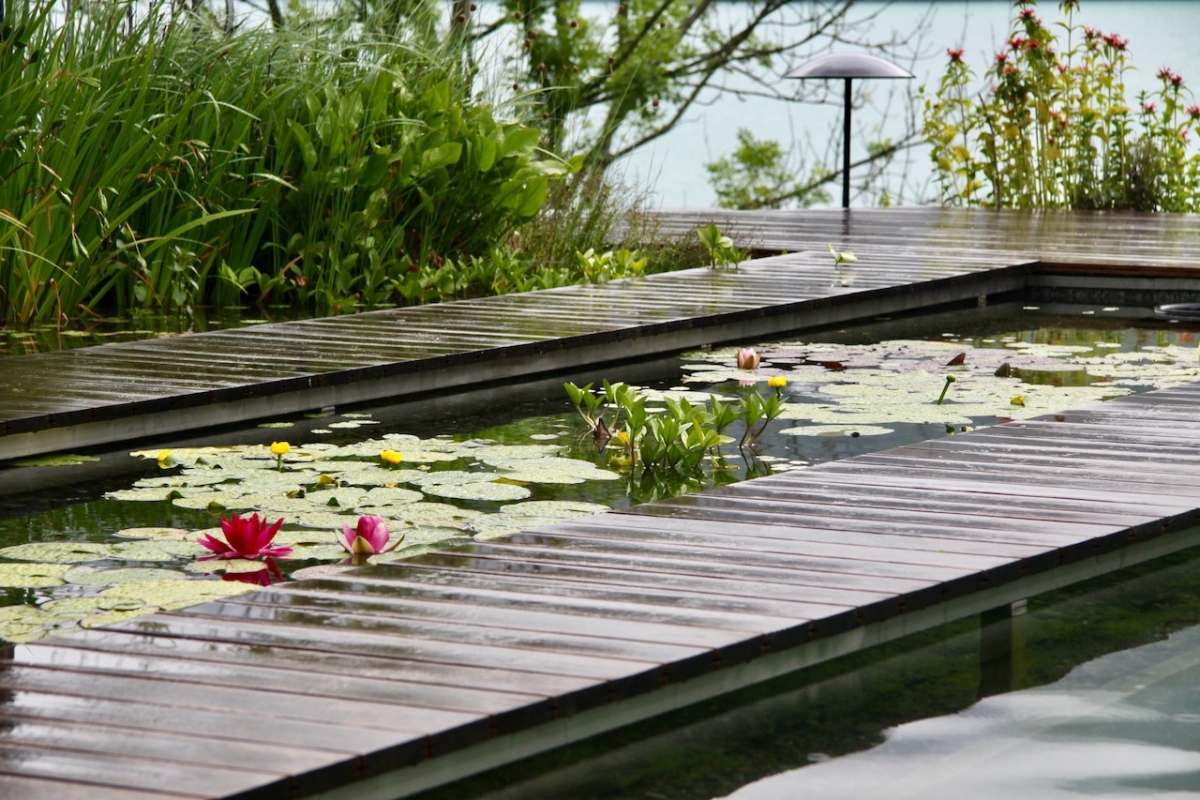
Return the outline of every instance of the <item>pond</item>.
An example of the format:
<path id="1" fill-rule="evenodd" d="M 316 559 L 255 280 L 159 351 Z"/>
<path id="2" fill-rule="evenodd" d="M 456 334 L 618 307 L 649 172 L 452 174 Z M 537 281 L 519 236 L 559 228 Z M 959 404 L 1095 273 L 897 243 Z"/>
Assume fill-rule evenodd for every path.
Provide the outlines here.
<path id="1" fill-rule="evenodd" d="M 398 406 L 329 411 L 227 432 L 202 440 L 159 443 L 132 451 L 20 462 L 0 470 L 0 638 L 16 643 L 253 589 L 264 582 L 350 568 L 335 534 L 364 514 L 383 518 L 397 549 L 371 558 L 396 559 L 657 497 L 947 435 L 998 421 L 1035 416 L 1145 389 L 1194 381 L 1196 358 L 1192 332 L 1141 328 L 1116 308 L 1094 308 L 1092 316 L 1068 321 L 1015 305 L 914 321 L 879 322 L 871 329 L 837 330 L 755 346 L 763 359 L 754 371 L 736 368 L 737 346 L 712 349 L 605 373 L 639 386 L 651 414 L 683 399 L 699 405 L 715 394 L 731 404 L 777 392 L 786 402 L 751 449 L 737 447 L 745 424 L 729 427 L 727 442 L 694 473 L 664 477 L 630 472 L 611 447 L 600 447 L 567 399 L 559 378 L 487 395 L 443 397 Z M 237 513 L 284 521 L 275 543 L 292 551 L 268 565 L 258 559 L 213 559 L 201 540 L 221 537 L 220 521 Z M 786 380 L 786 387 L 767 388 L 771 378 Z M 565 376 L 577 382 L 599 381 L 594 376 Z"/>
<path id="2" fill-rule="evenodd" d="M 883 645 L 421 795 L 421 800 L 479 800 L 641 798 L 766 800 L 875 797 L 900 798 L 1124 797 L 1200 791 L 1200 691 L 1200 550 L 1193 549 L 1030 599 L 1022 624 L 1023 649 L 1009 666 L 1007 685 L 997 685 L 994 663 L 982 657 L 979 618 L 969 618 Z"/>

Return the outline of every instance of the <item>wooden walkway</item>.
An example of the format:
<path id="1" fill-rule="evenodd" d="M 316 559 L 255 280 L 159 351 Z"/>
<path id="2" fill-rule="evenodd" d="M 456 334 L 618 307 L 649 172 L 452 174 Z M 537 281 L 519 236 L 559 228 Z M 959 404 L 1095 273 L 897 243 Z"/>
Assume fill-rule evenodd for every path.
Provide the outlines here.
<path id="1" fill-rule="evenodd" d="M 108 800 L 154 797 L 367 798 L 400 796 L 829 658 L 1199 542 L 1200 384 L 1107 402 L 1098 407 L 993 428 L 552 526 L 403 562 L 291 585 L 5 650 L 0 682 L 0 797 Z M 541 358 L 566 363 L 604 338 L 636 353 L 643 336 L 660 341 L 808 322 L 818 316 L 981 292 L 979 287 L 1019 284 L 1049 249 L 1013 247 L 1023 217 L 959 212 L 851 212 L 871 226 L 877 245 L 829 236 L 845 220 L 839 212 L 813 214 L 811 239 L 792 241 L 790 256 L 716 275 L 701 271 L 636 284 L 586 288 L 0 361 L 0 405 L 11 439 L 152 415 L 166 427 L 172 411 L 264 402 L 303 404 L 295 394 L 347 391 L 374 380 L 446 385 L 542 369 Z M 1122 269 L 1148 265 L 1167 278 L 1190 274 L 1200 250 L 1200 220 L 1141 217 L 1163 242 L 1110 260 Z M 838 286 L 825 247 L 827 239 L 860 255 L 854 287 Z M 964 256 L 955 244 L 921 253 L 944 228 L 959 242 L 978 218 L 978 240 Z M 1080 217 L 1098 240 L 1114 219 Z M 890 225 L 904 244 L 888 248 L 881 232 Z M 1056 250 L 1066 264 L 1087 248 Z M 887 220 L 926 220 L 924 241 L 915 226 Z M 980 232 L 999 229 L 989 249 Z"/>
<path id="2" fill-rule="evenodd" d="M 1037 270 L 1104 272 L 1193 279 L 1200 264 L 1200 220 L 1185 216 L 1090 214 L 1026 214 L 937 209 L 843 211 L 663 214 L 664 229 L 685 233 L 714 217 L 743 244 L 790 253 L 730 270 L 694 270 L 623 282 L 119 344 L 0 360 L 0 460 L 203 429 L 335 405 L 388 399 L 674 351 L 707 343 L 769 336 L 799 327 L 832 324 L 1020 289 Z M 854 250 L 859 260 L 850 268 L 835 269 L 826 244 Z"/>

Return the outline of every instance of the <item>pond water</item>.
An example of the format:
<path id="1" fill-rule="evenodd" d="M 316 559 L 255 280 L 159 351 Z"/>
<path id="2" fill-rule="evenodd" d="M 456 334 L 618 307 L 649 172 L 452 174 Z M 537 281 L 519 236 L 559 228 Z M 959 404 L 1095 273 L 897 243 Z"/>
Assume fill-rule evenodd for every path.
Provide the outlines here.
<path id="1" fill-rule="evenodd" d="M 609 371 L 603 376 L 641 386 L 651 410 L 661 413 L 668 398 L 702 404 L 713 394 L 732 404 L 755 393 L 771 394 L 765 383 L 773 377 L 786 379 L 783 410 L 750 449 L 736 447 L 742 432 L 736 423 L 729 431 L 732 440 L 691 475 L 633 476 L 613 459 L 614 449 L 599 447 L 555 379 L 496 395 L 436 398 L 417 404 L 349 410 L 283 419 L 194 441 L 156 443 L 129 453 L 77 454 L 17 462 L 0 469 L 0 638 L 18 642 L 249 590 L 266 581 L 350 568 L 335 533 L 364 515 L 380 516 L 400 546 L 374 560 L 398 559 L 671 494 L 962 432 L 973 427 L 1085 405 L 1106 398 L 1197 379 L 1194 335 L 1188 331 L 1139 328 L 1119 308 L 1091 309 L 1093 315 L 1068 321 L 1014 305 L 918 321 L 878 322 L 870 329 L 838 330 L 756 345 L 763 362 L 754 372 L 735 368 L 737 346 L 682 354 L 679 358 Z M 293 550 L 267 567 L 260 559 L 212 559 L 200 541 L 236 512 L 284 520 L 276 542 Z M 270 445 L 285 442 L 287 453 L 274 455 Z M 602 376 L 567 376 L 580 384 Z"/>
<path id="2" fill-rule="evenodd" d="M 741 800 L 883 797 L 892 798 L 1141 797 L 1200 792 L 1200 551 L 1194 549 L 1034 598 L 1022 620 L 1023 650 L 1014 658 L 1007 685 L 998 685 L 991 663 L 982 658 L 979 618 L 970 618 L 843 658 L 679 712 L 422 795 L 421 800 L 657 798 L 696 800 L 727 796 Z"/>

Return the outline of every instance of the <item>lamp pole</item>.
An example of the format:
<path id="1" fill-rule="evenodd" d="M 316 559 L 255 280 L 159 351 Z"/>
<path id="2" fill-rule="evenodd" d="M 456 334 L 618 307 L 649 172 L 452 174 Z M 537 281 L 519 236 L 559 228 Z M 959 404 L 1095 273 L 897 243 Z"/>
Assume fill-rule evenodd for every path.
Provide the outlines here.
<path id="1" fill-rule="evenodd" d="M 894 79 L 915 77 L 912 73 L 896 64 L 879 57 L 867 54 L 839 54 L 822 56 L 805 63 L 785 74 L 785 78 L 807 79 L 812 78 L 840 78 L 844 80 L 844 101 L 842 162 L 843 183 L 842 208 L 848 210 L 850 202 L 850 156 L 852 101 L 852 79 L 857 78 L 877 78 Z"/>

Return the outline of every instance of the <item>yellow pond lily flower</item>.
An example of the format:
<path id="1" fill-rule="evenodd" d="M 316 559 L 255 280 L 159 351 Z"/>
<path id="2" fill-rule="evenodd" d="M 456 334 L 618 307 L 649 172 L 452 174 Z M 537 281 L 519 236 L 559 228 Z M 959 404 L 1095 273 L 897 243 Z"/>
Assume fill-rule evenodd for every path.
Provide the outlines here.
<path id="1" fill-rule="evenodd" d="M 769 387 L 779 389 L 787 386 L 787 379 L 782 376 L 773 376 L 768 379 L 767 383 Z"/>
<path id="2" fill-rule="evenodd" d="M 272 442 L 270 449 L 271 453 L 277 456 L 283 456 L 290 452 L 290 444 L 287 442 Z"/>
<path id="3" fill-rule="evenodd" d="M 381 460 L 391 465 L 399 464 L 402 460 L 402 454 L 396 451 L 390 449 L 386 449 L 380 452 L 380 456 Z"/>

